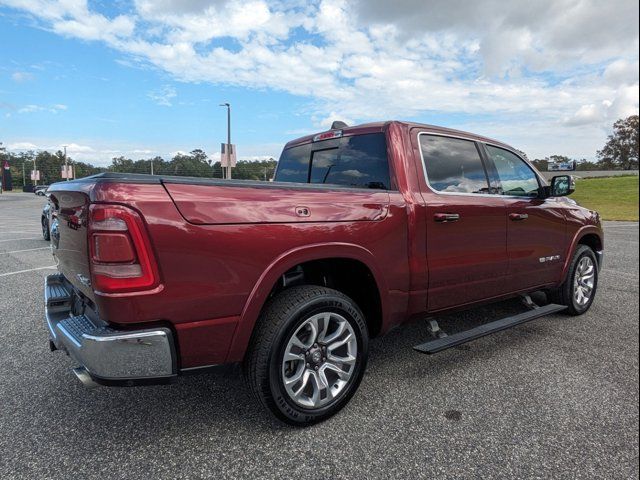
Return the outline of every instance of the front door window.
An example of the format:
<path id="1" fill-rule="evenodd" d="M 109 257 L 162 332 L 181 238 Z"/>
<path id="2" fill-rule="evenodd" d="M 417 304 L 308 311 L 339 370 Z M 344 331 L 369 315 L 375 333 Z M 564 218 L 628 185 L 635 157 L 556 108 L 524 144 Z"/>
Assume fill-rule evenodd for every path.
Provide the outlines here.
<path id="1" fill-rule="evenodd" d="M 511 196 L 534 197 L 538 196 L 539 183 L 538 178 L 534 171 L 520 158 L 507 150 L 489 145 L 485 145 L 487 152 L 494 165 L 500 182 L 500 186 L 495 193 Z"/>

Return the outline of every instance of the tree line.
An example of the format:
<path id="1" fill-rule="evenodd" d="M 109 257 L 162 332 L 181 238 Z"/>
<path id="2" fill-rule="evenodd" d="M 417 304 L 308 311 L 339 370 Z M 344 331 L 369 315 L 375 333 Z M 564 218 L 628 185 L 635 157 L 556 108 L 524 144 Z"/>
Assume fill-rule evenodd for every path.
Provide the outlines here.
<path id="1" fill-rule="evenodd" d="M 196 149 L 188 153 L 178 153 L 169 162 L 158 156 L 147 159 L 134 160 L 121 156 L 112 159 L 112 164 L 105 170 L 110 172 L 139 173 L 161 175 L 169 175 L 218 178 L 224 178 L 220 161 L 214 161 L 208 157 L 205 151 L 201 149 Z M 260 180 L 267 181 L 273 178 L 277 161 L 272 158 L 258 161 L 239 160 L 233 170 L 233 179 Z"/>
<path id="2" fill-rule="evenodd" d="M 66 160 L 74 167 L 76 179 L 104 172 L 140 173 L 145 174 L 186 176 L 214 178 L 223 178 L 223 172 L 219 161 L 214 162 L 207 155 L 204 150 L 196 149 L 188 153 L 178 153 L 169 161 L 159 156 L 135 160 L 122 156 L 112 158 L 111 164 L 106 167 L 98 167 L 86 162 L 76 161 L 70 156 Z M 46 185 L 62 180 L 61 174 L 65 159 L 63 151 L 53 153 L 46 151 L 27 151 L 16 153 L 7 151 L 0 146 L 0 160 L 4 166 L 5 159 L 9 164 L 14 187 L 21 187 L 25 185 L 32 185 L 31 172 L 34 168 L 40 171 L 40 179 L 37 183 Z M 233 179 L 258 180 L 268 181 L 273 178 L 277 161 L 272 158 L 259 161 L 239 160 L 233 170 Z"/>
<path id="3" fill-rule="evenodd" d="M 75 177 L 79 178 L 103 172 L 114 172 L 222 178 L 223 172 L 219 161 L 214 162 L 203 149 L 195 149 L 188 153 L 178 153 L 169 161 L 159 156 L 151 158 L 135 160 L 122 156 L 113 158 L 109 166 L 101 167 L 68 158 L 75 170 Z M 640 134 L 638 114 L 616 121 L 604 147 L 597 152 L 597 161 L 577 160 L 577 170 L 627 170 L 638 169 L 639 141 Z M 39 184 L 50 184 L 61 180 L 61 171 L 65 161 L 64 153 L 60 151 L 53 153 L 42 151 L 9 152 L 0 144 L 0 161 L 3 167 L 6 159 L 9 163 L 14 187 L 32 184 L 30 173 L 35 167 L 41 174 Z M 233 179 L 262 180 L 267 181 L 273 178 L 277 162 L 273 157 L 267 160 L 257 161 L 239 160 L 233 171 Z M 533 165 L 545 172 L 551 162 L 572 162 L 571 158 L 559 155 L 552 155 L 543 159 L 532 160 Z"/>

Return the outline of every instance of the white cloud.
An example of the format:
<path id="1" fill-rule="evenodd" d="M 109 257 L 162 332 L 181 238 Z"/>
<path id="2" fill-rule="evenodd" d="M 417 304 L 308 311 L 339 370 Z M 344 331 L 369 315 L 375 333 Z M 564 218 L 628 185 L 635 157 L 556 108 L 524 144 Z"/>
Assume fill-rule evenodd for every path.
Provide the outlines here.
<path id="1" fill-rule="evenodd" d="M 135 26 L 134 20 L 125 16 L 119 16 L 110 20 L 101 15 L 87 13 L 71 20 L 60 20 L 53 23 L 53 29 L 56 33 L 88 40 L 104 40 L 110 43 L 115 42 L 118 38 L 128 37 L 132 34 Z"/>
<path id="2" fill-rule="evenodd" d="M 606 104 L 600 105 L 590 104 L 581 106 L 573 116 L 565 120 L 565 124 L 569 126 L 577 126 L 594 123 L 601 121 L 603 116 L 603 107 L 606 108 Z"/>
<path id="3" fill-rule="evenodd" d="M 95 152 L 95 149 L 90 146 L 86 145 L 81 145 L 74 143 L 67 143 L 69 144 L 62 144 L 57 147 L 56 150 L 61 150 L 66 146 L 68 154 L 81 153 L 88 153 Z"/>
<path id="4" fill-rule="evenodd" d="M 296 2 L 252 0 L 135 0 L 127 14 L 110 18 L 89 9 L 86 0 L 0 0 L 4 4 L 26 11 L 59 34 L 87 40 L 99 40 L 126 55 L 124 62 L 153 66 L 184 82 L 203 82 L 282 91 L 309 99 L 304 114 L 321 129 L 336 119 L 349 119 L 349 123 L 377 119 L 400 118 L 427 118 L 444 113 L 493 118 L 478 124 L 487 135 L 498 136 L 487 128 L 506 132 L 505 141 L 522 141 L 524 145 L 579 145 L 594 152 L 599 148 L 608 127 L 616 118 L 638 112 L 638 2 L 634 0 L 613 0 L 605 6 L 598 0 L 542 0 L 531 2 L 444 0 L 380 0 Z M 160 105 L 170 106 L 178 93 L 171 86 L 150 92 L 148 97 Z M 533 138 L 537 131 L 549 134 L 543 138 Z M 589 137 L 582 135 L 589 126 Z"/>
<path id="5" fill-rule="evenodd" d="M 17 83 L 22 83 L 30 81 L 34 79 L 35 77 L 34 75 L 28 72 L 21 71 L 17 71 L 12 74 L 11 77 L 12 80 Z"/>
<path id="6" fill-rule="evenodd" d="M 19 151 L 36 150 L 38 149 L 37 145 L 34 144 L 29 142 L 15 142 L 17 143 L 12 143 L 7 146 L 8 150 L 15 151 Z"/>
<path id="7" fill-rule="evenodd" d="M 55 1 L 39 0 L 1 0 L 0 4 L 27 11 L 37 17 L 48 22 L 55 33 L 87 40 L 102 40 L 112 43 L 119 39 L 128 37 L 133 33 L 135 26 L 135 19 L 124 15 L 120 15 L 110 19 L 101 14 L 90 11 L 86 0 L 59 0 Z"/>
<path id="8" fill-rule="evenodd" d="M 91 153 L 97 151 L 89 145 L 80 145 L 76 143 L 69 143 L 59 142 L 55 143 L 35 144 L 31 142 L 16 142 L 8 145 L 8 149 L 15 151 L 38 150 L 46 150 L 54 152 L 63 150 L 66 144 L 68 154 L 76 153 L 80 154 L 85 153 Z"/>
<path id="9" fill-rule="evenodd" d="M 34 104 L 29 104 L 17 109 L 17 113 L 24 114 L 34 113 L 41 112 L 46 112 L 55 114 L 68 109 L 67 105 L 61 104 L 57 104 L 46 106 Z"/>
<path id="10" fill-rule="evenodd" d="M 608 118 L 611 122 L 610 123 L 620 118 L 627 117 L 631 115 L 638 114 L 639 94 L 638 82 L 634 85 L 626 85 L 622 86 L 616 90 L 616 94 L 609 109 Z"/>
<path id="11" fill-rule="evenodd" d="M 24 114 L 25 113 L 32 113 L 44 110 L 45 108 L 41 106 L 30 104 L 32 105 L 27 105 L 18 109 L 18 113 Z"/>
<path id="12" fill-rule="evenodd" d="M 168 85 L 165 85 L 158 89 L 148 92 L 147 96 L 157 104 L 163 106 L 172 106 L 172 100 L 177 97 L 176 89 Z"/>
<path id="13" fill-rule="evenodd" d="M 288 30 L 286 16 L 276 12 L 272 12 L 264 1 L 202 2 L 172 2 L 153 2 L 145 0 L 135 2 L 138 14 L 146 20 L 164 28 L 170 27 L 168 37 L 171 42 L 203 42 L 216 38 L 226 37 L 245 38 L 253 32 L 259 32 L 277 36 L 285 35 Z"/>
<path id="14" fill-rule="evenodd" d="M 635 85 L 638 81 L 639 64 L 638 59 L 634 62 L 623 59 L 612 61 L 605 69 L 603 76 L 608 83 L 612 85 Z"/>
<path id="15" fill-rule="evenodd" d="M 354 8 L 362 26 L 373 24 L 392 25 L 402 31 L 405 37 L 414 39 L 433 34 L 452 35 L 478 42 L 486 71 L 491 74 L 507 73 L 514 67 L 541 70 L 553 68 L 563 69 L 576 64 L 602 61 L 638 46 L 638 2 L 631 0 L 610 0 L 604 5 L 600 0 L 546 0 L 505 2 L 501 0 L 487 0 L 472 2 L 465 0 L 398 0 L 391 2 L 384 0 L 357 0 Z"/>
<path id="16" fill-rule="evenodd" d="M 80 144 L 73 142 L 43 140 L 38 142 L 21 141 L 15 142 L 8 145 L 8 150 L 16 152 L 25 151 L 47 151 L 52 152 L 63 151 L 66 144 L 68 156 L 74 160 L 86 162 L 99 166 L 106 166 L 110 164 L 112 158 L 121 155 L 127 155 L 131 150 L 126 150 L 114 149 L 106 145 L 94 145 Z"/>
<path id="17" fill-rule="evenodd" d="M 173 157 L 179 155 L 188 155 L 189 152 L 185 150 L 177 150 L 170 152 L 170 156 Z"/>
<path id="18" fill-rule="evenodd" d="M 356 123 L 354 120 L 342 114 L 331 111 L 331 113 L 324 118 L 320 120 L 315 122 L 319 126 L 329 129 L 334 121 L 338 120 L 344 122 L 349 125 L 352 125 Z M 314 132 L 309 132 L 306 134 L 310 134 Z"/>
<path id="19" fill-rule="evenodd" d="M 624 85 L 617 89 L 615 93 L 611 99 L 604 100 L 598 104 L 593 104 L 583 105 L 570 117 L 565 119 L 564 124 L 568 126 L 578 126 L 594 124 L 611 124 L 620 118 L 625 118 L 631 115 L 637 114 L 637 107 L 639 100 L 638 84 L 629 86 Z"/>

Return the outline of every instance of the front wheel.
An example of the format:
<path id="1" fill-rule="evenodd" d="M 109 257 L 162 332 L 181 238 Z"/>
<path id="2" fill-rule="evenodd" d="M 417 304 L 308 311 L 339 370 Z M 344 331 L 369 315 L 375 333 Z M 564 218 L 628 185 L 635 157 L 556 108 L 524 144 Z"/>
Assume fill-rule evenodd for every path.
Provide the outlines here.
<path id="1" fill-rule="evenodd" d="M 598 285 L 598 264 L 595 254 L 592 249 L 585 245 L 579 245 L 575 251 L 564 283 L 559 288 L 549 291 L 551 302 L 567 306 L 566 313 L 572 315 L 581 315 L 587 311 L 593 303 L 596 293 Z"/>
<path id="2" fill-rule="evenodd" d="M 328 288 L 315 286 L 297 286 L 282 292 L 269 302 L 257 323 L 245 361 L 245 376 L 256 397 L 271 413 L 284 422 L 296 425 L 308 425 L 324 420 L 342 409 L 357 390 L 366 366 L 368 351 L 368 331 L 363 315 L 355 302 L 340 292 Z"/>

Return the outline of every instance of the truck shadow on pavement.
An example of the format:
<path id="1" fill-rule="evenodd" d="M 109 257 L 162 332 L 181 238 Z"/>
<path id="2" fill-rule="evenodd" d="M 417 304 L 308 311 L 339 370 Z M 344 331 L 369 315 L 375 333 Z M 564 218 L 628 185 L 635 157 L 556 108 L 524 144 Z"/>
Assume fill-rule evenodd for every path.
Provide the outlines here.
<path id="1" fill-rule="evenodd" d="M 180 377 L 176 383 L 167 386 L 108 388 L 101 387 L 89 390 L 72 380 L 72 376 L 62 374 L 57 366 L 48 378 L 53 385 L 48 386 L 53 397 L 58 397 L 55 406 L 59 419 L 64 419 L 65 426 L 79 433 L 89 429 L 103 438 L 111 436 L 114 442 L 128 430 L 135 430 L 142 424 L 147 431 L 163 431 L 163 434 L 180 435 L 208 434 L 209 429 L 255 431 L 289 429 L 293 428 L 274 420 L 254 399 L 244 382 L 239 366 L 217 373 Z M 379 385 L 387 386 L 412 384 L 417 377 L 424 378 L 428 375 L 435 383 L 439 377 L 451 375 L 454 370 L 464 369 L 467 362 L 476 362 L 478 357 L 496 355 L 496 348 L 517 348 L 517 343 L 530 341 L 531 335 L 543 335 L 549 331 L 544 325 L 532 323 L 518 327 L 518 333 L 506 342 L 496 341 L 489 349 L 477 344 L 463 345 L 433 356 L 422 355 L 412 350 L 413 346 L 430 338 L 424 321 L 415 321 L 392 331 L 382 337 L 371 342 L 368 368 L 359 390 L 345 410 L 338 415 L 348 415 L 350 411 L 368 407 L 371 402 L 378 403 Z M 451 334 L 522 310 L 522 305 L 517 299 L 467 311 L 463 311 L 438 317 L 439 325 Z M 68 367 L 68 359 L 60 356 L 61 368 L 63 363 Z M 92 418 L 91 424 L 86 424 L 83 418 Z"/>

